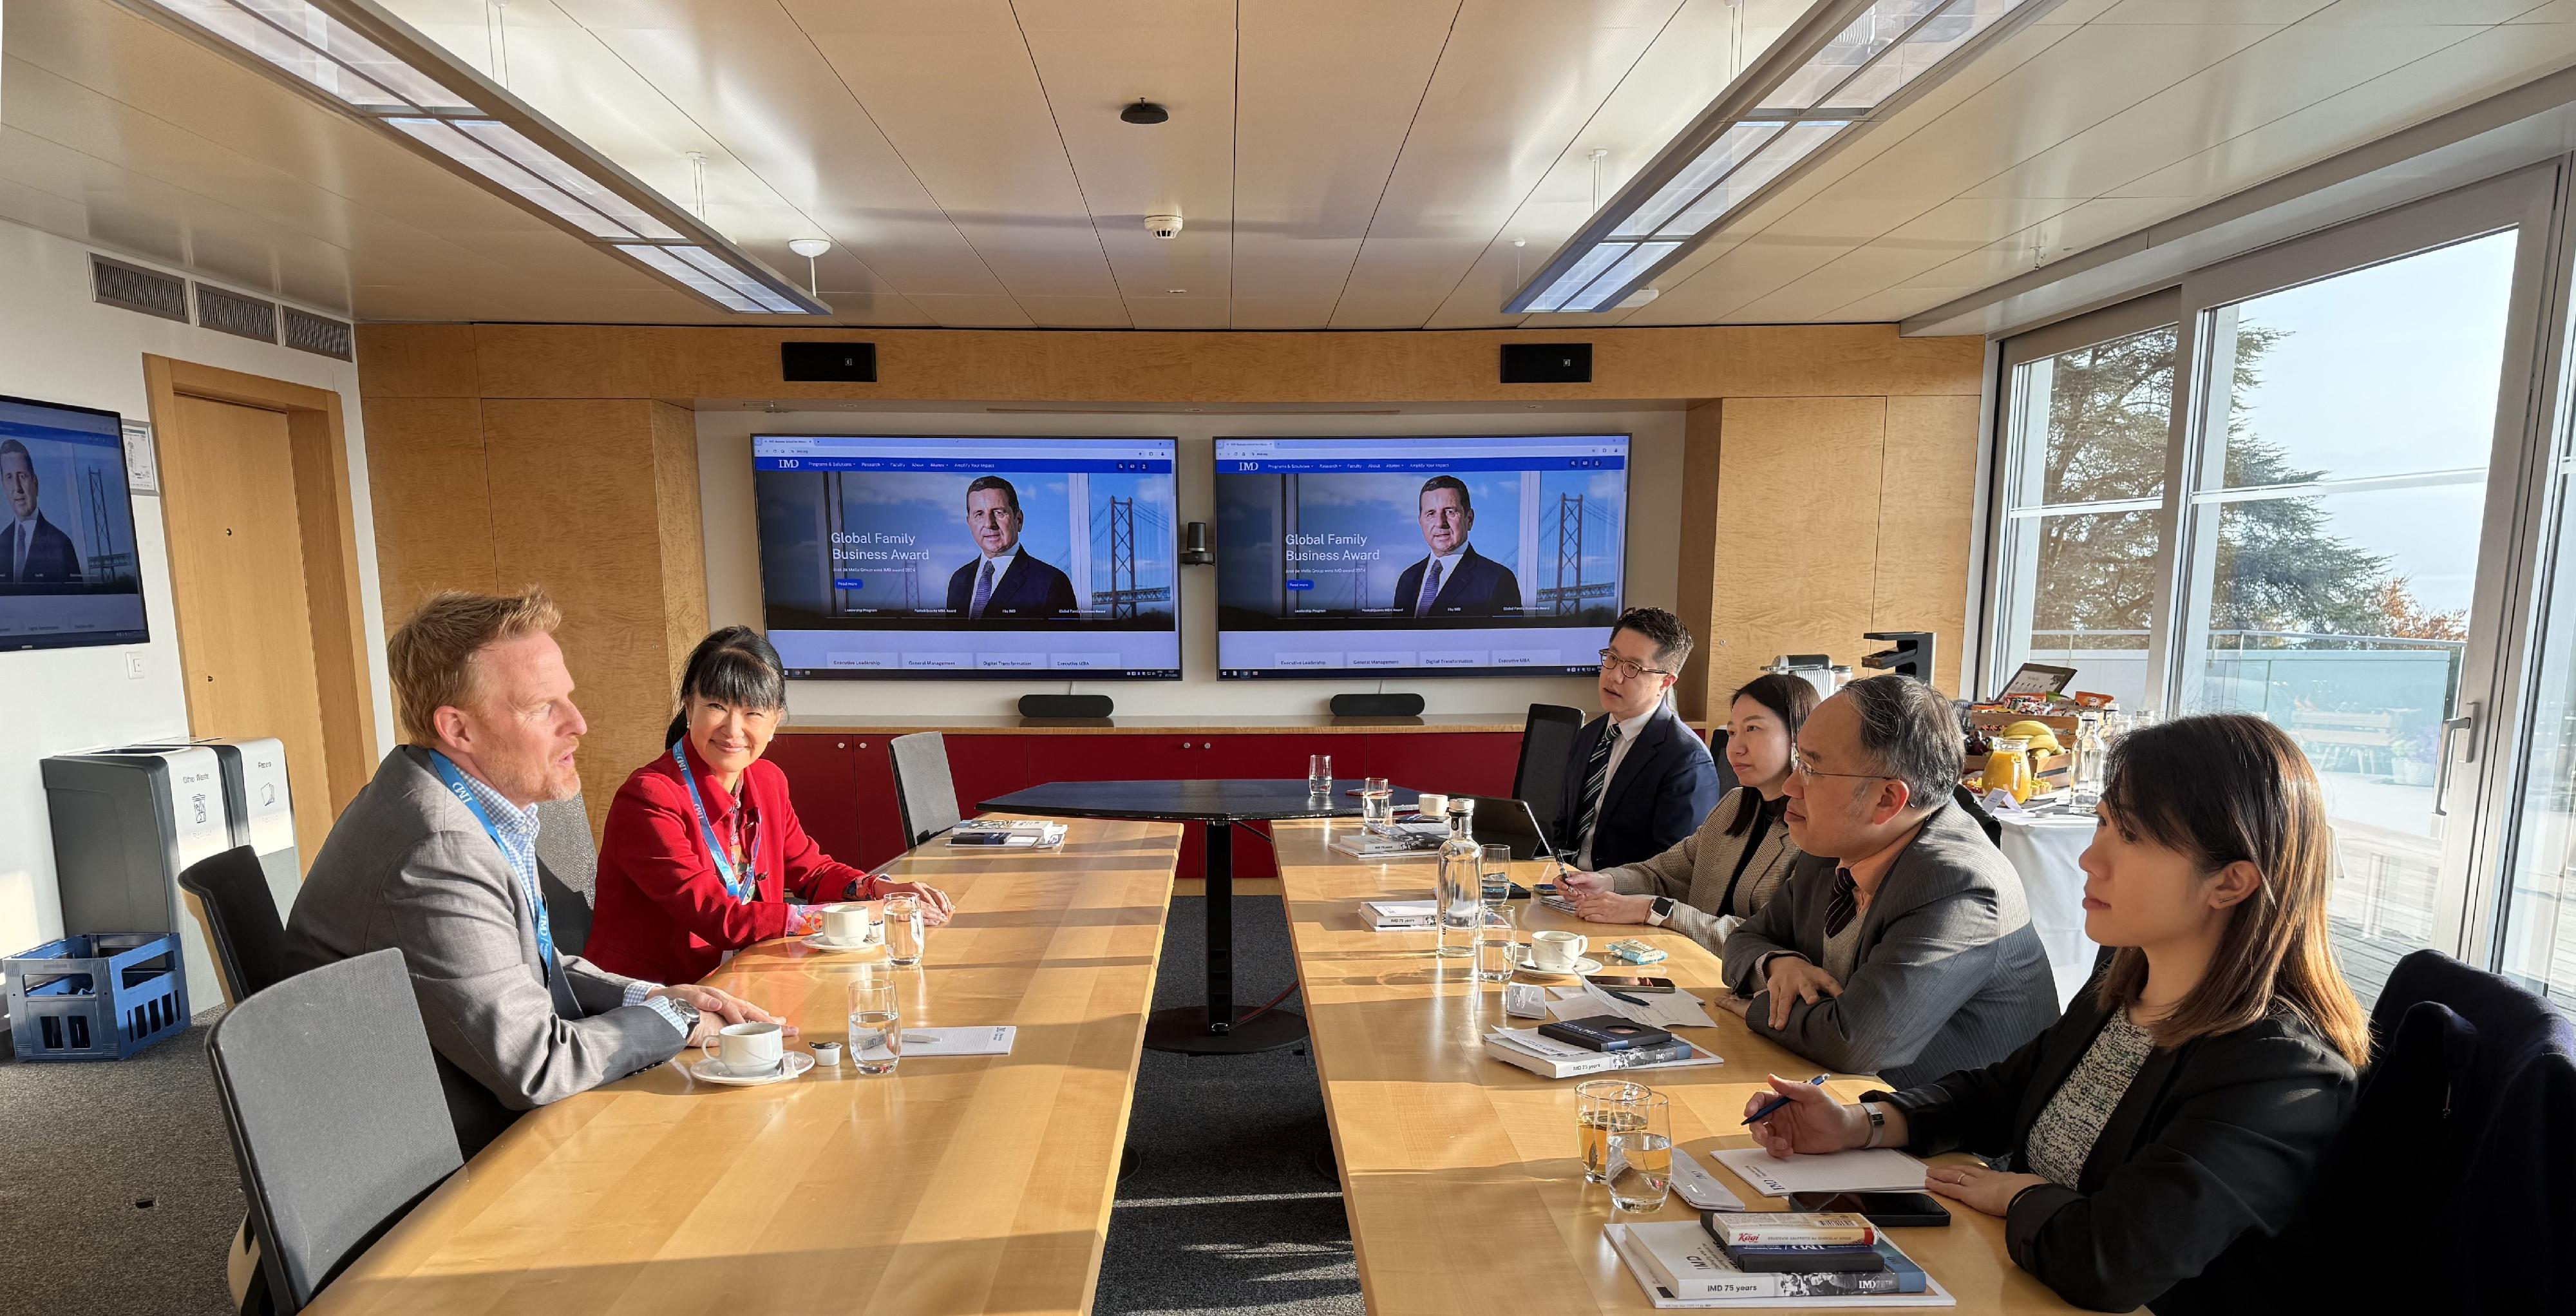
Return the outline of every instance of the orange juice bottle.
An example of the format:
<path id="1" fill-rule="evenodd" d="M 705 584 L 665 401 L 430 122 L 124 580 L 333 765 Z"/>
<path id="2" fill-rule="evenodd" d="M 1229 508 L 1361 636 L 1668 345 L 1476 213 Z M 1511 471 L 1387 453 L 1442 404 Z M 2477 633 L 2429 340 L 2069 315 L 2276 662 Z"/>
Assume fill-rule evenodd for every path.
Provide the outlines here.
<path id="1" fill-rule="evenodd" d="M 1981 793 L 2001 789 L 2009 792 L 2017 802 L 2026 802 L 2033 792 L 2036 784 L 2030 767 L 2028 738 L 1999 736 L 1994 739 L 1980 784 Z"/>

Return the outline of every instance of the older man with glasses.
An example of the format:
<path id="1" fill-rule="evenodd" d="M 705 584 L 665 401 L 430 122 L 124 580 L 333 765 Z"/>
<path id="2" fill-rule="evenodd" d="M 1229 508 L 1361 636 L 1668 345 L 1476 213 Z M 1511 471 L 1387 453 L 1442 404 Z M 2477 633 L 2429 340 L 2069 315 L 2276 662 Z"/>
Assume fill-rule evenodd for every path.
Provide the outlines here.
<path id="1" fill-rule="evenodd" d="M 1677 616 L 1660 608 L 1637 608 L 1622 615 L 1600 657 L 1599 693 L 1603 715 L 1584 726 L 1573 743 L 1559 805 L 1557 843 L 1574 851 L 1573 865 L 1582 872 L 1633 863 L 1658 855 L 1693 833 L 1721 798 L 1713 756 L 1705 743 L 1671 712 L 1666 697 L 1691 652 L 1693 640 Z M 1649 917 L 1650 924 L 1661 924 L 1660 910 Z"/>
<path id="2" fill-rule="evenodd" d="M 1835 1073 L 1878 1073 L 1899 1089 L 2000 1060 L 2057 1019 L 2057 997 L 2045 950 L 2031 926 L 2018 873 L 1952 798 L 1963 768 L 1963 737 L 1948 698 L 1919 680 L 1892 675 L 1856 682 L 1819 704 L 1797 734 L 1783 820 L 1801 855 L 1775 898 L 1730 935 L 1723 950 L 1725 976 L 1737 994 L 1719 999 L 1757 1031 Z"/>

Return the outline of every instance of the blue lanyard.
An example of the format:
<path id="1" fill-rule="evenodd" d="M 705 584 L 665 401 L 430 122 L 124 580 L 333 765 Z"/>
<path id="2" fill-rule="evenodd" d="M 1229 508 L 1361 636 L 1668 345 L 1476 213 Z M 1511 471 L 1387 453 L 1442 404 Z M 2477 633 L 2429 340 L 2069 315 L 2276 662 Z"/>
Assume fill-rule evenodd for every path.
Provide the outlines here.
<path id="1" fill-rule="evenodd" d="M 754 832 L 742 876 L 739 882 L 723 845 L 715 834 L 684 752 L 685 740 L 675 740 L 670 749 L 713 858 L 720 878 L 729 894 L 740 903 L 750 903 L 756 895 L 758 882 L 757 863 L 761 839 L 758 830 Z"/>
<path id="2" fill-rule="evenodd" d="M 551 935 L 549 914 L 541 893 L 535 887 L 531 875 L 519 873 L 517 862 L 511 849 L 503 840 L 499 829 L 476 797 L 465 777 L 445 755 L 433 750 L 428 752 L 434 769 L 447 789 L 468 809 L 502 853 L 505 861 L 525 885 L 534 913 L 536 937 L 543 969 L 550 974 L 555 960 L 555 949 Z"/>

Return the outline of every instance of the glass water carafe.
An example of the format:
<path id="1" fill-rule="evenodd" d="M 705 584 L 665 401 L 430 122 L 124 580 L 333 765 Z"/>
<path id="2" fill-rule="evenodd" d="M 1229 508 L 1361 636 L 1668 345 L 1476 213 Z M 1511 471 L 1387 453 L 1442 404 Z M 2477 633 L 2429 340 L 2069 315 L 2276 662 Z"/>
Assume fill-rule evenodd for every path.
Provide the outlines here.
<path id="1" fill-rule="evenodd" d="M 1435 899 L 1437 914 L 1437 954 L 1442 957 L 1466 957 L 1474 955 L 1476 938 L 1482 917 L 1480 866 L 1480 850 L 1471 833 L 1472 800 L 1452 798 L 1446 807 L 1450 831 L 1438 854 Z"/>

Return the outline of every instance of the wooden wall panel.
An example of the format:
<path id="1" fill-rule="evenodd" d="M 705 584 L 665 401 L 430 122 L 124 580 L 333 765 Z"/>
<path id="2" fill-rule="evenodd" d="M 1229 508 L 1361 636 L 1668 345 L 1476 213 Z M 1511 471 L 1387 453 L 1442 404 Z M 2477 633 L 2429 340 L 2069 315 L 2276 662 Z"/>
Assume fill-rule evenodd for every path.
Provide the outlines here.
<path id="1" fill-rule="evenodd" d="M 1974 521 L 1980 399 L 1973 396 L 1888 398 L 1880 503 L 1872 630 L 1928 630 L 1936 635 L 1934 683 L 1946 692 L 1959 694 L 1971 556 L 1977 529 Z"/>
<path id="2" fill-rule="evenodd" d="M 354 331 L 357 360 L 362 376 L 362 398 L 479 397 L 480 379 L 476 358 L 474 326 L 449 324 L 361 325 Z"/>
<path id="3" fill-rule="evenodd" d="M 382 604 L 389 633 L 434 591 L 447 588 L 488 591 L 499 588 L 491 521 L 491 496 L 482 429 L 482 403 L 476 398 L 402 399 L 362 395 Z"/>
<path id="4" fill-rule="evenodd" d="M 1783 399 L 1731 398 L 1723 403 L 1717 524 L 1713 558 L 1715 636 L 1707 687 L 1731 689 L 1747 681 L 1777 654 L 1828 652 L 1841 662 L 1856 662 L 1875 613 L 1881 487 L 1888 401 L 1880 396 Z"/>
<path id="5" fill-rule="evenodd" d="M 491 401 L 482 410 L 490 474 L 493 541 L 501 589 L 541 584 L 563 604 L 564 624 L 558 633 L 589 729 L 578 758 L 586 802 L 596 831 L 616 788 L 632 770 L 658 753 L 672 708 L 674 662 L 662 555 L 661 492 L 652 436 L 654 403 L 629 401 Z"/>
<path id="6" fill-rule="evenodd" d="M 1675 690 L 1677 707 L 1683 717 L 1695 721 L 1726 716 L 1717 705 L 1723 694 L 1710 688 L 1711 663 L 1717 651 L 1715 546 L 1718 523 L 1723 400 L 1713 400 L 1692 408 L 1686 415 L 1682 513 L 1676 595 L 1678 615 L 1698 642 Z"/>
<path id="7" fill-rule="evenodd" d="M 670 657 L 669 685 L 674 691 L 687 655 L 708 631 L 708 604 L 694 412 L 667 404 L 653 403 L 649 412 L 659 525 L 665 644 Z"/>
<path id="8" fill-rule="evenodd" d="M 466 352 L 453 326 L 372 326 L 368 349 L 400 367 L 384 396 L 448 396 L 459 368 L 476 371 L 482 396 L 498 398 L 881 399 L 934 402 L 1268 403 L 1273 402 L 1502 402 L 1789 396 L 1976 394 L 1980 388 L 1982 341 L 1962 338 L 1904 339 L 1889 325 L 1723 326 L 1642 329 L 1372 333 L 1295 333 L 784 329 L 480 324 Z M 778 343 L 791 339 L 875 342 L 881 383 L 788 385 L 780 376 Z M 1498 381 L 1501 343 L 1574 338 L 1594 344 L 1594 383 L 1579 385 L 1503 385 Z"/>

